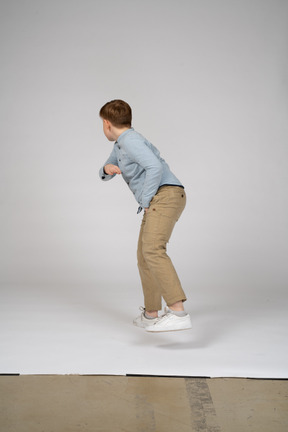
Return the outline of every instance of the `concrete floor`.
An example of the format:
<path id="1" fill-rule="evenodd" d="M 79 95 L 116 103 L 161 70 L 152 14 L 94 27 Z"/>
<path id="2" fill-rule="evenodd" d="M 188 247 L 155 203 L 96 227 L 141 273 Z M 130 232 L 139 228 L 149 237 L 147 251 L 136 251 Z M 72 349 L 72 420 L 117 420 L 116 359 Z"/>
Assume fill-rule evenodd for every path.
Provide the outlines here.
<path id="1" fill-rule="evenodd" d="M 286 432 L 288 428 L 288 380 L 278 380 L 181 378 L 136 377 L 118 376 L 85 376 L 66 375 L 62 376 L 0 376 L 0 432 L 75 432 L 79 431 L 92 432 L 98 431 L 105 432 L 111 431 L 136 432 L 250 432 Z"/>

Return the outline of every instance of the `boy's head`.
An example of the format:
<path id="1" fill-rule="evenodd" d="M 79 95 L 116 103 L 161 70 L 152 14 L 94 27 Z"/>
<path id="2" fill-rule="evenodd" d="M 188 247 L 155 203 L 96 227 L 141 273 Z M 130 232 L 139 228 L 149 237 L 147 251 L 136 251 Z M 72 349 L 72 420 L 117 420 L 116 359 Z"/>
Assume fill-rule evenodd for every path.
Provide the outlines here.
<path id="1" fill-rule="evenodd" d="M 121 100 L 112 100 L 104 105 L 100 110 L 99 115 L 104 120 L 108 120 L 114 127 L 118 128 L 131 127 L 132 121 L 132 111 L 130 106 L 125 101 Z"/>

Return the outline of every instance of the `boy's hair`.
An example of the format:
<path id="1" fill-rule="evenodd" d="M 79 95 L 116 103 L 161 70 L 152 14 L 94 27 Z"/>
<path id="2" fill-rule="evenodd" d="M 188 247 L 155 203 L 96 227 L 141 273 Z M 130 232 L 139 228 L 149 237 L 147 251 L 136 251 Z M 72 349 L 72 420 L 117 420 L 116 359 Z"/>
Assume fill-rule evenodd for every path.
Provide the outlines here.
<path id="1" fill-rule="evenodd" d="M 131 127 L 132 119 L 132 111 L 130 106 L 125 101 L 117 99 L 118 100 L 113 100 L 105 104 L 100 110 L 99 114 L 102 119 L 109 120 L 113 126 L 118 127 Z"/>

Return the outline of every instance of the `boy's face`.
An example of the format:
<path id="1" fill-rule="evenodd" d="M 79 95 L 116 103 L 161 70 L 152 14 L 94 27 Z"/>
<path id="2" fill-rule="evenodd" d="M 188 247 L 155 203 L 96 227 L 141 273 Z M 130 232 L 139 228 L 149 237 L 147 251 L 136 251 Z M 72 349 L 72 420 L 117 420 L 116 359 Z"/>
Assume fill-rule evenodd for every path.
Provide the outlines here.
<path id="1" fill-rule="evenodd" d="M 115 140 L 114 135 L 112 137 L 111 124 L 108 120 L 103 119 L 103 131 L 106 137 L 109 141 L 113 141 Z"/>

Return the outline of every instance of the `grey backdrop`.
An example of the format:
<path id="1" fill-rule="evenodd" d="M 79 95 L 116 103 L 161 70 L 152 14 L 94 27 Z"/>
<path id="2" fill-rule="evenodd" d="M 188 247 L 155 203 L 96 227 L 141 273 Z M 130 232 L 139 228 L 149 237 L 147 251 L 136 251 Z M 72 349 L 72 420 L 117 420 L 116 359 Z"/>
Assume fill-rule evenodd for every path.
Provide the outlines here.
<path id="1" fill-rule="evenodd" d="M 189 297 L 204 296 L 239 298 L 259 297 L 259 301 L 268 302 L 274 298 L 287 299 L 287 32 L 288 2 L 279 0 L 152 0 L 56 0 L 0 0 L 1 65 L 1 281 L 4 286 L 42 287 L 92 285 L 103 295 L 102 285 L 123 284 L 128 291 L 139 285 L 135 252 L 141 216 L 136 215 L 137 203 L 121 178 L 103 184 L 98 178 L 98 170 L 110 152 L 112 146 L 104 137 L 98 111 L 105 102 L 114 98 L 123 98 L 133 106 L 134 127 L 154 143 L 186 187 L 189 202 L 169 249 Z"/>

